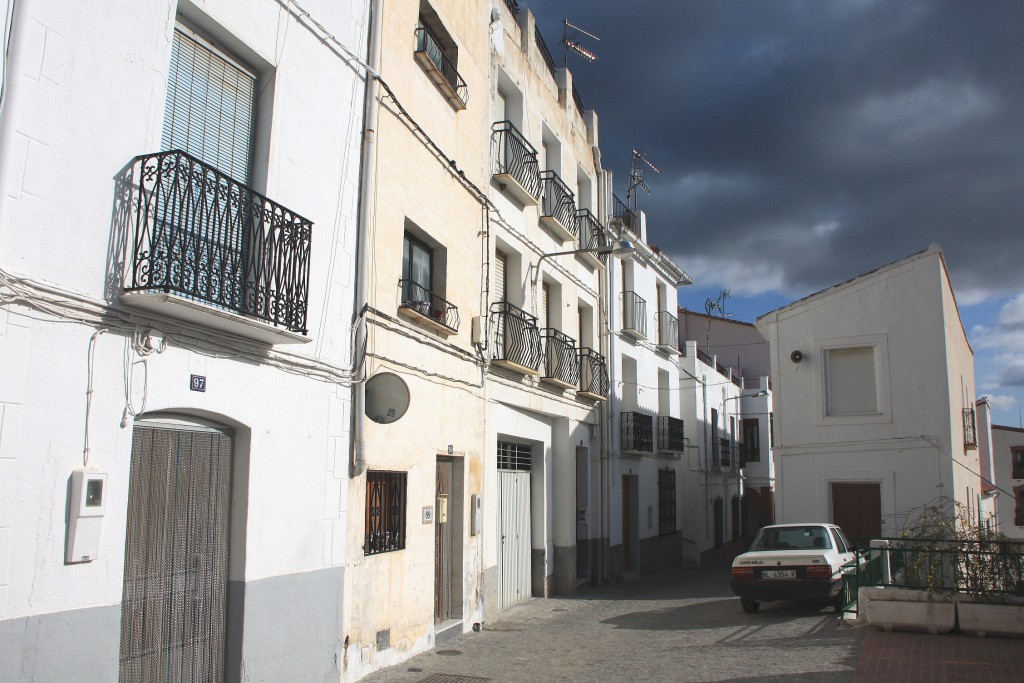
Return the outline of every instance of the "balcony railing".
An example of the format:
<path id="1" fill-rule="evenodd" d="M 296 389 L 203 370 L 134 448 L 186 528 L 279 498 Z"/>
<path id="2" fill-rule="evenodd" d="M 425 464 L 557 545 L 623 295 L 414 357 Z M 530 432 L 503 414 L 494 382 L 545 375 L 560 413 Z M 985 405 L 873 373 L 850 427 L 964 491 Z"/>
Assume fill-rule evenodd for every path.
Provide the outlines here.
<path id="1" fill-rule="evenodd" d="M 589 209 L 579 209 L 576 213 L 576 217 L 581 249 L 597 249 L 608 245 L 607 231 Z M 596 268 L 604 265 L 607 260 L 607 255 L 599 255 L 592 253 L 583 253 L 579 255 Z"/>
<path id="2" fill-rule="evenodd" d="M 684 420 L 668 416 L 658 416 L 658 451 L 681 452 L 685 450 L 684 431 Z"/>
<path id="3" fill-rule="evenodd" d="M 541 380 L 565 388 L 577 387 L 580 375 L 580 365 L 574 339 L 552 328 L 546 328 L 540 331 L 543 344 L 544 364 Z"/>
<path id="4" fill-rule="evenodd" d="M 450 103 L 459 109 L 465 109 L 468 99 L 468 90 L 465 82 L 458 72 L 454 63 L 444 51 L 436 37 L 425 26 L 421 25 L 416 28 L 417 43 L 416 52 L 418 60 L 434 81 L 445 93 Z"/>
<path id="5" fill-rule="evenodd" d="M 579 236 L 579 231 L 576 219 L 576 209 L 574 195 L 555 171 L 546 170 L 539 173 L 542 186 L 540 219 L 547 226 L 562 240 L 577 240 Z"/>
<path id="6" fill-rule="evenodd" d="M 541 184 L 537 154 L 535 149 L 510 121 L 500 121 L 492 125 L 492 156 L 495 165 L 493 173 L 500 184 L 504 184 L 522 203 L 533 206 L 538 203 L 541 193 Z"/>
<path id="7" fill-rule="evenodd" d="M 646 301 L 635 292 L 631 291 L 625 291 L 622 293 L 623 305 L 623 331 L 628 333 L 635 337 L 646 338 L 647 334 Z"/>
<path id="8" fill-rule="evenodd" d="M 714 360 L 712 356 L 698 348 L 697 347 L 696 353 L 698 360 L 710 367 L 714 365 Z"/>
<path id="9" fill-rule="evenodd" d="M 678 354 L 678 322 L 677 317 L 666 311 L 660 311 L 658 314 L 658 346 L 663 350 L 674 354 Z"/>
<path id="10" fill-rule="evenodd" d="M 402 279 L 400 285 L 402 294 L 400 307 L 433 324 L 442 327 L 451 332 L 457 332 L 460 324 L 460 317 L 456 306 L 412 280 Z"/>
<path id="11" fill-rule="evenodd" d="M 963 411 L 964 448 L 977 448 L 976 416 L 974 408 L 964 408 Z"/>
<path id="12" fill-rule="evenodd" d="M 738 463 L 738 445 L 734 443 L 728 438 L 720 438 L 718 439 L 712 439 L 712 466 L 719 467 L 736 467 Z"/>
<path id="13" fill-rule="evenodd" d="M 620 219 L 625 227 L 639 237 L 640 227 L 640 223 L 638 214 L 632 210 L 618 197 L 613 195 L 613 217 Z"/>
<path id="14" fill-rule="evenodd" d="M 542 359 L 540 333 L 537 323 L 537 318 L 508 302 L 498 302 L 491 305 L 492 353 L 492 363 L 514 370 L 523 374 L 537 374 Z"/>
<path id="15" fill-rule="evenodd" d="M 653 430 L 653 420 L 652 416 L 636 412 L 621 412 L 621 452 L 644 452 L 653 453 L 654 449 Z"/>
<path id="16" fill-rule="evenodd" d="M 178 150 L 137 156 L 116 176 L 115 225 L 126 244 L 122 277 L 124 293 L 172 293 L 220 309 L 252 318 L 306 335 L 310 258 L 311 222 L 186 153 Z"/>
<path id="17" fill-rule="evenodd" d="M 606 360 L 602 355 L 590 348 L 580 348 L 580 395 L 597 400 L 606 400 L 609 394 L 609 380 Z"/>
<path id="18" fill-rule="evenodd" d="M 535 40 L 539 51 L 553 78 L 557 79 L 556 73 L 557 69 L 554 59 L 549 49 L 540 32 L 539 28 L 535 28 Z"/>

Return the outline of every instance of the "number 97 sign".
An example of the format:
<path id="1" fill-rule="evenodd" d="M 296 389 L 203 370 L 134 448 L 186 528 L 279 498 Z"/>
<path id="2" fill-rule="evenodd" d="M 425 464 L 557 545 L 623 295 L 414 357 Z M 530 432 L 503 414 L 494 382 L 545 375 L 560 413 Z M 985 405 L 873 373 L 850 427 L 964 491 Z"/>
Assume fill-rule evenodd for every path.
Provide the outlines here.
<path id="1" fill-rule="evenodd" d="M 190 390 L 200 392 L 206 392 L 206 378 L 207 377 L 193 374 L 190 378 Z"/>

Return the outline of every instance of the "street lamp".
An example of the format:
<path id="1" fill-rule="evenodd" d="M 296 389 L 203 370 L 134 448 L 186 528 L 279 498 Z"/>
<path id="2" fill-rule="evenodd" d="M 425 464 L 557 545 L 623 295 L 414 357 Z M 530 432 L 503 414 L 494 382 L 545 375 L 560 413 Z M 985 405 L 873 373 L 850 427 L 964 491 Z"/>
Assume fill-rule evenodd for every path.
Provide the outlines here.
<path id="1" fill-rule="evenodd" d="M 579 249 L 559 252 L 549 253 L 541 255 L 533 269 L 533 273 L 531 277 L 531 286 L 535 289 L 538 281 L 540 264 L 544 259 L 556 256 L 590 253 L 599 255 L 605 255 L 610 254 L 616 258 L 621 259 L 635 252 L 635 247 L 632 242 L 625 240 L 619 240 L 613 244 L 600 247 Z"/>

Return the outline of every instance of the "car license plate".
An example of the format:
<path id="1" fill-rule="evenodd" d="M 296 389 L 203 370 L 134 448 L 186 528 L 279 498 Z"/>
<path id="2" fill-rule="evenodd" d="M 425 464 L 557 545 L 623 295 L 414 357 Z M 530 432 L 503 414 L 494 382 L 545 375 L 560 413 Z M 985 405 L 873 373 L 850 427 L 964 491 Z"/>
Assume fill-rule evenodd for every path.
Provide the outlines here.
<path id="1" fill-rule="evenodd" d="M 789 569 L 791 570 L 762 570 L 761 575 L 762 579 L 793 579 L 797 576 L 795 570 Z"/>

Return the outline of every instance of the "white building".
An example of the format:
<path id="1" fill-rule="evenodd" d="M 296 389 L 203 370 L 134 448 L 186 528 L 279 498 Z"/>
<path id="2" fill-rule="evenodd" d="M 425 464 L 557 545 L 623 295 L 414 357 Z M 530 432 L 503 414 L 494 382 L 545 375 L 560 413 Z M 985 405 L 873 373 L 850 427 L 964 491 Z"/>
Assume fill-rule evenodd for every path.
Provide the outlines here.
<path id="1" fill-rule="evenodd" d="M 364 54 L 369 8 L 362 2 L 309 2 L 308 13 L 272 0 L 237 0 L 69 3 L 58 0 L 4 3 L 12 18 L 0 117 L 0 643 L 0 680 L 118 680 L 149 681 L 183 673 L 180 680 L 328 680 L 340 677 L 349 440 L 353 268 L 364 73 L 347 53 Z"/>
<path id="2" fill-rule="evenodd" d="M 890 535 L 901 529 L 909 514 L 940 496 L 954 497 L 974 513 L 981 490 L 976 430 L 973 354 L 962 325 L 941 250 L 934 247 L 804 298 L 758 318 L 757 325 L 771 344 L 777 491 L 777 521 L 836 521 L 851 537 Z"/>
<path id="3" fill-rule="evenodd" d="M 1024 540 L 1024 428 L 999 425 L 992 425 L 991 437 L 993 446 L 994 478 L 1000 490 L 996 498 L 998 505 L 998 523 L 996 530 L 1013 539 Z"/>
<path id="4" fill-rule="evenodd" d="M 649 244 L 645 213 L 614 199 L 616 239 L 626 239 L 637 246 L 634 254 L 609 267 L 607 302 L 608 312 L 609 363 L 612 395 L 607 411 L 609 472 L 605 487 L 605 513 L 608 517 L 609 570 L 613 578 L 635 572 L 652 573 L 681 562 L 685 433 L 679 390 L 679 341 L 676 315 L 678 286 L 692 284 L 688 276 L 666 255 Z"/>

